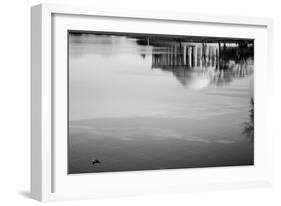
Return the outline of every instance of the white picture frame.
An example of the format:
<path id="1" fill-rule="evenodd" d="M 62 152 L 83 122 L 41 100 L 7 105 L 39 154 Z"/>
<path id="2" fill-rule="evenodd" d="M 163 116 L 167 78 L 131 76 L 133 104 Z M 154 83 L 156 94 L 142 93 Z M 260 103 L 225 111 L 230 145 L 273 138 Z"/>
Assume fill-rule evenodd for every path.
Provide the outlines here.
<path id="1" fill-rule="evenodd" d="M 248 17 L 242 17 L 180 13 L 122 10 L 118 9 L 82 7 L 65 5 L 47 4 L 41 4 L 31 8 L 31 109 L 31 197 L 40 201 L 46 201 L 76 199 L 143 194 L 214 190 L 219 189 L 229 189 L 273 186 L 273 135 L 267 120 L 273 115 L 268 109 L 271 105 L 271 97 L 265 88 L 270 88 L 273 75 L 273 20 L 268 18 Z M 59 99 L 65 96 L 65 84 L 65 70 L 56 68 L 64 68 L 66 64 L 66 30 L 71 29 L 91 30 L 95 18 L 106 19 L 100 22 L 100 28 L 112 28 L 112 32 L 118 30 L 122 31 L 134 29 L 140 33 L 145 26 L 147 30 L 153 32 L 153 23 L 160 22 L 165 28 L 165 24 L 175 24 L 176 32 L 180 32 L 185 25 L 202 25 L 197 32 L 207 32 L 207 35 L 218 35 L 218 32 L 226 32 L 224 34 L 244 37 L 251 34 L 258 42 L 255 51 L 255 66 L 257 70 L 255 74 L 255 95 L 257 99 L 255 119 L 255 134 L 258 138 L 255 142 L 255 165 L 251 167 L 237 167 L 193 169 L 186 169 L 163 171 L 128 172 L 104 174 L 76 175 L 69 177 L 64 168 L 66 160 L 66 142 L 61 140 L 64 133 L 63 125 L 66 124 L 65 113 L 57 112 L 62 108 L 66 107 L 64 99 Z M 138 28 L 132 27 L 127 29 L 128 25 L 136 24 L 140 24 Z M 120 25 L 114 28 L 113 24 L 116 20 L 120 21 Z M 211 28 L 208 32 L 205 28 Z"/>

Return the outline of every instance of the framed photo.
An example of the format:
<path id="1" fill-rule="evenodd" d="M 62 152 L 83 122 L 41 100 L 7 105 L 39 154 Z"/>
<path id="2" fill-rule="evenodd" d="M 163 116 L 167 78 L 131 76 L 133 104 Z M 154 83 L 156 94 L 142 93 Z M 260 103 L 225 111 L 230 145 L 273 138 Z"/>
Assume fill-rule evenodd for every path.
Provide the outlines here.
<path id="1" fill-rule="evenodd" d="M 31 8 L 32 72 L 32 110 L 31 193 L 33 198 L 42 201 L 156 193 L 163 193 L 272 186 L 272 146 L 273 137 L 268 120 L 271 114 L 268 109 L 271 105 L 270 91 L 272 75 L 272 20 L 265 18 L 200 15 L 181 13 L 159 13 L 143 11 L 126 11 L 84 7 L 43 4 Z"/>

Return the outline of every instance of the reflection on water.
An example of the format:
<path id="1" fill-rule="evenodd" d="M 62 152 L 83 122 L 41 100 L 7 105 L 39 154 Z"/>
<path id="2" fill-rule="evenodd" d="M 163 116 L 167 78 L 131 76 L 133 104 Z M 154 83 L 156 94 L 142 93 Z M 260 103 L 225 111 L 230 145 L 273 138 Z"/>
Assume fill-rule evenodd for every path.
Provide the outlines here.
<path id="1" fill-rule="evenodd" d="M 253 142 L 254 138 L 254 102 L 253 98 L 251 98 L 249 114 L 249 121 L 245 122 L 244 125 L 245 125 L 243 133 L 247 135 L 246 136 L 250 139 L 249 140 Z"/>
<path id="2" fill-rule="evenodd" d="M 253 141 L 246 141 L 253 138 L 253 119 L 254 111 L 251 107 L 249 122 L 249 101 L 253 106 L 253 96 L 254 44 L 253 40 L 200 37 L 183 37 L 129 34 L 125 35 L 117 34 L 92 34 L 70 33 L 69 39 L 69 173 L 117 171 L 218 166 L 243 165 L 253 165 Z M 94 166 L 90 163 L 94 159 L 98 159 L 101 163 Z"/>
<path id="3" fill-rule="evenodd" d="M 184 86 L 194 78 L 199 78 L 201 77 L 209 79 L 210 84 L 214 84 L 219 86 L 230 82 L 235 78 L 240 78 L 249 75 L 253 72 L 253 54 L 252 47 L 247 45 L 241 48 L 239 43 L 227 45 L 224 43 L 221 49 L 221 43 L 192 43 L 188 42 L 182 43 L 182 42 L 177 45 L 168 46 L 162 51 L 157 48 L 153 48 L 152 57 L 152 68 L 159 68 L 165 71 L 170 71 L 179 81 Z M 192 73 L 198 73 L 195 77 Z"/>

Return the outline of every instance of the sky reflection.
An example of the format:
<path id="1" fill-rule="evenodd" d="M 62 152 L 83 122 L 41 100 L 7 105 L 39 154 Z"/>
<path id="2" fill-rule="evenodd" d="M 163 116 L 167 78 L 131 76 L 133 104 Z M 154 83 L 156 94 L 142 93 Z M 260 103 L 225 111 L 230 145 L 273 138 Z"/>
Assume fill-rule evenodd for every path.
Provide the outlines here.
<path id="1" fill-rule="evenodd" d="M 171 42 L 166 46 L 159 47 L 148 45 L 140 45 L 137 38 L 130 38 L 121 36 L 82 34 L 84 35 L 70 35 L 69 62 L 69 92 L 69 104 L 70 120 L 112 117 L 175 117 L 202 118 L 214 115 L 244 111 L 248 110 L 249 100 L 253 93 L 252 83 L 253 61 L 249 58 L 241 60 L 229 59 L 219 62 L 214 49 L 210 49 L 208 58 L 200 56 L 198 47 L 196 62 L 188 61 L 188 54 L 195 50 L 190 47 L 186 49 L 186 59 L 180 58 L 181 54 L 178 48 L 177 56 L 169 59 L 174 53 L 175 49 L 171 52 Z M 218 69 L 218 63 L 224 69 Z"/>

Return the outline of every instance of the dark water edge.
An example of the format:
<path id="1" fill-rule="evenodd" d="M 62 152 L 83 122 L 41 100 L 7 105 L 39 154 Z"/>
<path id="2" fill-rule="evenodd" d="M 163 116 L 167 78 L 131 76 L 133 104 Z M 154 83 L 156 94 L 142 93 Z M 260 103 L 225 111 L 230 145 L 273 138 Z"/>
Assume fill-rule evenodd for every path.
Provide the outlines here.
<path id="1" fill-rule="evenodd" d="M 254 165 L 254 150 L 253 143 L 243 131 L 237 132 L 238 127 L 242 128 L 240 122 L 233 122 L 233 115 L 222 115 L 216 118 L 216 122 L 209 119 L 199 120 L 192 120 L 184 118 L 128 118 L 104 119 L 73 121 L 70 122 L 69 146 L 68 157 L 68 174 L 89 173 L 131 171 L 171 169 L 213 167 L 236 166 Z M 93 165 L 91 160 L 97 159 L 102 163 Z M 227 129 L 225 126 L 227 122 L 232 122 L 231 127 Z M 204 129 L 203 125 L 208 125 Z"/>
<path id="2" fill-rule="evenodd" d="M 215 168 L 234 167 L 251 166 L 254 166 L 254 160 L 248 163 L 242 163 L 238 165 L 236 164 L 226 164 L 220 165 L 222 164 L 213 165 L 209 165 L 191 166 L 185 166 L 187 165 L 181 166 L 168 168 L 150 168 L 144 167 L 146 168 L 125 169 L 117 169 L 115 170 L 113 169 L 109 171 L 108 170 L 104 170 L 88 171 L 89 170 L 82 171 L 78 170 L 78 171 L 73 170 L 68 172 L 68 175 L 83 174 L 89 174 L 102 173 L 121 172 L 130 172 L 149 171 L 155 171 L 170 170 L 189 169 L 211 168 Z"/>

